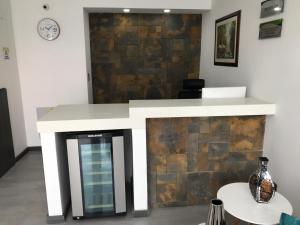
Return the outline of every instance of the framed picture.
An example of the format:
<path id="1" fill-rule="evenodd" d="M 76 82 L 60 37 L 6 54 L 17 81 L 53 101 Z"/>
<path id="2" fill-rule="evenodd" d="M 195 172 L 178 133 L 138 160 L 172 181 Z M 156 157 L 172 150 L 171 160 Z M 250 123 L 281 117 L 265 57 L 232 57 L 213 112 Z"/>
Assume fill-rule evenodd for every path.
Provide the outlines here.
<path id="1" fill-rule="evenodd" d="M 282 28 L 283 20 L 284 19 L 279 19 L 275 20 L 263 23 L 260 24 L 259 35 L 259 39 L 263 39 L 272 38 L 281 37 Z"/>
<path id="2" fill-rule="evenodd" d="M 239 40 L 240 33 L 240 29 L 241 11 L 238 11 L 219 19 L 215 21 L 215 34 L 214 65 L 229 66 L 234 67 L 238 67 Z"/>
<path id="3" fill-rule="evenodd" d="M 282 13 L 284 10 L 284 0 L 266 0 L 261 3 L 261 18 L 269 17 L 275 15 Z"/>

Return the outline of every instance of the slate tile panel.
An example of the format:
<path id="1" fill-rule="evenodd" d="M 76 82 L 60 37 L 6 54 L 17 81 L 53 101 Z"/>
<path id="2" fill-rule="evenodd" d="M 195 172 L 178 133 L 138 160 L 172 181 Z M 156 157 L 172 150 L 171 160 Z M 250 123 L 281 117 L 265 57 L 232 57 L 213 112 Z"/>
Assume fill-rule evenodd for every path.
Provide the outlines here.
<path id="1" fill-rule="evenodd" d="M 177 98 L 179 92 L 182 88 L 182 80 L 188 78 L 199 78 L 201 42 L 201 15 L 179 15 L 173 14 L 169 15 L 155 14 L 127 14 L 91 13 L 89 17 L 90 25 L 90 38 L 92 69 L 93 89 L 94 103 L 125 103 L 132 99 L 172 99 Z"/>
<path id="2" fill-rule="evenodd" d="M 147 144 L 148 150 L 147 154 L 149 187 L 149 199 L 151 207 L 167 207 L 203 204 L 208 203 L 211 199 L 216 197 L 217 190 L 224 185 L 233 182 L 247 182 L 250 175 L 257 167 L 257 160 L 262 154 L 265 120 L 265 116 L 242 116 L 240 117 L 184 118 L 163 118 L 147 119 Z M 249 143 L 249 145 L 244 145 L 240 142 Z"/>

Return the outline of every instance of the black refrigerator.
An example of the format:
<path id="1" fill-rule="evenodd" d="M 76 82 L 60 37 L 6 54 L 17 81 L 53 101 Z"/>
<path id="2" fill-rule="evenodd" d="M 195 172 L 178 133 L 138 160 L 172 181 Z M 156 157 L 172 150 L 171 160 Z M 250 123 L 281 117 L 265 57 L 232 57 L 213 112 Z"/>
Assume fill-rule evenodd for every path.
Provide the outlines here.
<path id="1" fill-rule="evenodd" d="M 10 120 L 9 110 L 7 94 L 7 90 L 5 88 L 1 88 L 3 89 L 0 89 L 0 177 L 4 175 L 8 169 L 9 169 L 14 165 L 15 159 L 12 134 Z"/>
<path id="2" fill-rule="evenodd" d="M 67 140 L 68 159 L 70 180 L 72 209 L 73 219 L 80 219 L 86 217 L 93 217 L 109 215 L 124 214 L 126 210 L 125 173 L 124 162 L 124 139 L 121 131 L 114 132 L 107 132 L 103 133 L 99 132 L 93 133 L 83 133 L 68 135 Z"/>

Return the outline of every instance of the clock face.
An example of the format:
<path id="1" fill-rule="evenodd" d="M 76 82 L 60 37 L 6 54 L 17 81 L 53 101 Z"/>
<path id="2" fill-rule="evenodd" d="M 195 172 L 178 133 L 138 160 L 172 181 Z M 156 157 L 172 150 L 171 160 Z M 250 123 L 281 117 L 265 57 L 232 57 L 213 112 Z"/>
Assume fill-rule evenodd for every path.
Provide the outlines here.
<path id="1" fill-rule="evenodd" d="M 54 40 L 58 37 L 60 33 L 60 29 L 58 23 L 55 21 L 51 19 L 47 18 L 40 20 L 37 27 L 38 31 L 38 34 L 44 39 L 50 41 Z"/>

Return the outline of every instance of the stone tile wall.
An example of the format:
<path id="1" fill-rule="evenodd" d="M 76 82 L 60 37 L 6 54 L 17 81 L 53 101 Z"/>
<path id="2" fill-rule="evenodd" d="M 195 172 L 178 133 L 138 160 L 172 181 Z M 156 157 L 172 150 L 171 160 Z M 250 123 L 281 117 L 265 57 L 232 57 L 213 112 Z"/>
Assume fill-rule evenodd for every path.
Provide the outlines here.
<path id="1" fill-rule="evenodd" d="M 92 13 L 89 18 L 90 22 L 90 33 L 91 53 L 93 85 L 94 103 L 115 103 L 128 102 L 129 99 L 157 99 L 176 98 L 182 85 L 182 80 L 186 78 L 199 78 L 201 33 L 202 15 L 185 15 L 137 14 L 107 14 Z"/>
<path id="2" fill-rule="evenodd" d="M 262 155 L 265 124 L 265 116 L 243 116 L 239 117 L 221 117 L 199 118 L 169 118 L 147 119 L 148 172 L 149 190 L 149 199 L 152 207 L 182 206 L 208 203 L 211 199 L 216 197 L 217 190 L 222 186 L 228 183 L 241 181 L 247 182 L 250 175 L 257 167 L 257 157 Z"/>

